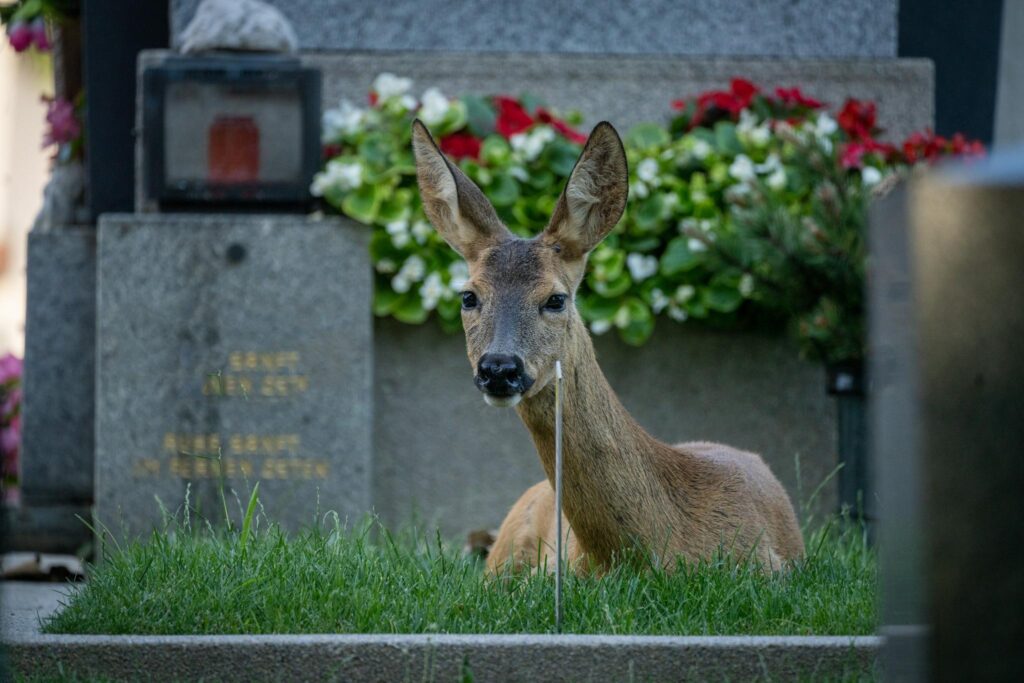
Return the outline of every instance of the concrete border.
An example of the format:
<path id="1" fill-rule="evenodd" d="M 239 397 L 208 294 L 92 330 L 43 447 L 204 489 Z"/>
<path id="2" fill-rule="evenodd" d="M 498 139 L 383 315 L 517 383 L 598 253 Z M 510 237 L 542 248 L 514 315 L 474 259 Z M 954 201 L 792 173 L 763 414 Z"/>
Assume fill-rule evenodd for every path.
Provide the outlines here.
<path id="1" fill-rule="evenodd" d="M 252 681 L 258 680 L 431 681 L 560 681 L 793 680 L 800 675 L 814 681 L 873 671 L 882 641 L 881 637 L 749 636 L 708 637 L 537 635 L 276 635 L 252 636 L 84 636 L 35 634 L 5 637 L 6 660 L 16 673 L 41 675 L 71 672 L 114 679 L 165 681 L 181 680 Z"/>

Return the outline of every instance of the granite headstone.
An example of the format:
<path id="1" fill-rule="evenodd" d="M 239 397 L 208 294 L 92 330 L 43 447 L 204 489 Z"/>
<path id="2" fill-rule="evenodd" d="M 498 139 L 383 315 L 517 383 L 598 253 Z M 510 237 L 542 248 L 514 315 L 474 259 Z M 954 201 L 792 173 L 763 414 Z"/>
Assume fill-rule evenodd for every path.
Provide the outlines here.
<path id="1" fill-rule="evenodd" d="M 165 510 L 182 512 L 187 493 L 190 513 L 222 524 L 225 506 L 236 522 L 254 484 L 260 482 L 260 499 L 270 519 L 294 530 L 331 510 L 350 520 L 371 509 L 372 370 L 370 305 L 371 287 L 364 229 L 347 222 L 290 216 L 182 215 L 105 215 L 100 219 L 98 257 L 96 428 L 96 514 L 109 529 L 138 533 L 162 522 Z"/>

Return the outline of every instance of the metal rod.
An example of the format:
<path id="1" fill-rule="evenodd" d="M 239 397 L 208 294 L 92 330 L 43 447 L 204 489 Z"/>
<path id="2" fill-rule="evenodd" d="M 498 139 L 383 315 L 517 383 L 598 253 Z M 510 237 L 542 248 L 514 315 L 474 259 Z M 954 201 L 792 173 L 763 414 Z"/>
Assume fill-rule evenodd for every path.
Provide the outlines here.
<path id="1" fill-rule="evenodd" d="M 560 361 L 556 360 L 555 365 L 556 380 L 555 389 L 555 495 L 556 535 L 555 590 L 555 620 L 557 633 L 562 633 L 562 584 L 563 570 L 562 566 L 563 554 L 562 505 L 562 476 L 563 464 L 562 441 L 562 370 Z"/>

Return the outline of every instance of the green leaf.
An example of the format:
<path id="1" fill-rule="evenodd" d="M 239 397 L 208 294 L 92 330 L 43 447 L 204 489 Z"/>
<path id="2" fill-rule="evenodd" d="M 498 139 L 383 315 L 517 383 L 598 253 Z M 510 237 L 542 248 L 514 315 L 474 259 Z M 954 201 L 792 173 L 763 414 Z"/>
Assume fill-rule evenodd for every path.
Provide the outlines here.
<path id="1" fill-rule="evenodd" d="M 661 258 L 660 269 L 661 274 L 665 276 L 672 276 L 692 269 L 701 263 L 702 257 L 690 249 L 688 245 L 688 238 L 680 236 L 671 240 Z"/>
<path id="2" fill-rule="evenodd" d="M 496 113 L 489 100 L 475 95 L 464 95 L 461 99 L 465 105 L 468 129 L 476 136 L 483 138 L 495 132 Z"/>
<path id="3" fill-rule="evenodd" d="M 402 296 L 390 288 L 390 286 L 378 286 L 375 291 L 373 306 L 373 311 L 376 316 L 385 316 L 391 314 L 401 302 Z"/>
<path id="4" fill-rule="evenodd" d="M 595 293 L 579 296 L 577 296 L 576 303 L 581 316 L 586 320 L 590 321 L 611 319 L 619 308 L 619 303 L 618 299 L 611 299 L 605 298 Z"/>
<path id="5" fill-rule="evenodd" d="M 742 296 L 737 288 L 721 284 L 715 284 L 703 290 L 703 301 L 707 308 L 713 310 L 724 313 L 729 313 L 735 311 L 742 302 Z"/>
<path id="6" fill-rule="evenodd" d="M 542 161 L 546 161 L 548 168 L 558 176 L 567 177 L 571 174 L 579 154 L 579 148 L 560 137 L 548 145 L 542 158 Z"/>
<path id="7" fill-rule="evenodd" d="M 715 135 L 714 146 L 718 151 L 727 153 L 731 155 L 737 155 L 743 153 L 743 147 L 737 134 L 735 124 L 729 121 L 721 121 L 716 124 L 714 129 Z"/>
<path id="8" fill-rule="evenodd" d="M 418 324 L 424 322 L 430 313 L 422 307 L 422 302 L 417 292 L 413 291 L 405 294 L 399 304 L 394 307 L 392 313 L 397 320 L 409 324 Z"/>
<path id="9" fill-rule="evenodd" d="M 661 226 L 662 220 L 662 213 L 664 204 L 662 193 L 655 193 L 638 202 L 637 206 L 630 212 L 637 227 L 644 232 L 655 232 Z"/>
<path id="10" fill-rule="evenodd" d="M 484 141 L 481 148 L 481 157 L 484 162 L 491 165 L 504 165 L 508 163 L 511 155 L 511 150 L 507 141 L 499 135 L 489 135 Z"/>
<path id="11" fill-rule="evenodd" d="M 520 95 L 519 100 L 520 103 L 527 112 L 532 116 L 536 115 L 537 109 L 540 107 L 545 107 L 546 105 L 544 101 L 540 97 L 528 92 L 525 92 Z"/>
<path id="12" fill-rule="evenodd" d="M 486 195 L 496 207 L 512 206 L 519 197 L 519 185 L 516 180 L 506 173 L 499 173 L 494 176 L 492 183 L 486 189 Z"/>
<path id="13" fill-rule="evenodd" d="M 648 340 L 654 328 L 654 316 L 646 303 L 636 298 L 630 298 L 623 304 L 628 311 L 629 321 L 627 325 L 619 328 L 619 335 L 626 343 L 638 347 Z"/>
<path id="14" fill-rule="evenodd" d="M 341 209 L 348 216 L 365 224 L 371 224 L 377 216 L 380 203 L 379 194 L 375 185 L 363 185 L 355 191 L 348 194 L 342 202 Z"/>
<path id="15" fill-rule="evenodd" d="M 593 291 L 607 298 L 612 298 L 620 296 L 629 290 L 632 284 L 632 281 L 627 272 L 620 272 L 617 277 L 604 281 L 599 280 L 592 274 L 588 278 L 588 283 Z"/>
<path id="16" fill-rule="evenodd" d="M 665 145 L 670 141 L 670 137 L 667 131 L 662 125 L 654 123 L 641 123 L 632 127 L 627 133 L 625 141 L 627 148 L 641 149 L 642 150 Z"/>

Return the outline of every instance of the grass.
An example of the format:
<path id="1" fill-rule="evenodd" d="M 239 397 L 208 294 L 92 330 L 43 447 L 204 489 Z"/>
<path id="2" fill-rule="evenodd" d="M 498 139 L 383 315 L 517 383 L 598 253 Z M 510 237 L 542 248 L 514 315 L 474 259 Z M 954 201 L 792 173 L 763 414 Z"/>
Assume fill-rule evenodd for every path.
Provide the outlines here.
<path id="1" fill-rule="evenodd" d="M 46 633 L 111 634 L 420 633 L 553 633 L 554 579 L 545 575 L 522 575 L 496 580 L 485 577 L 479 561 L 463 556 L 459 545 L 409 532 L 395 536 L 370 521 L 350 530 L 331 517 L 322 525 L 289 535 L 255 517 L 255 491 L 241 528 L 192 527 L 188 521 L 171 523 L 165 532 L 111 549 L 99 564 L 90 567 L 87 584 L 67 598 L 67 606 L 42 625 Z M 710 635 L 742 634 L 861 635 L 876 631 L 876 557 L 860 530 L 836 523 L 807 536 L 808 557 L 787 573 L 765 574 L 754 566 L 722 557 L 691 566 L 680 564 L 675 572 L 621 566 L 602 577 L 565 577 L 565 633 Z"/>

